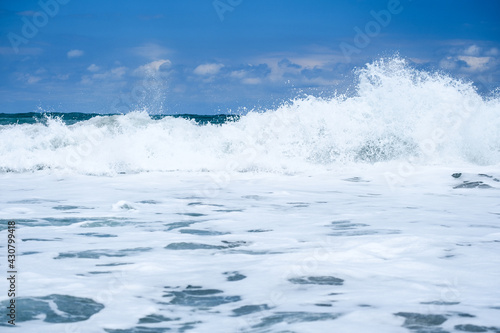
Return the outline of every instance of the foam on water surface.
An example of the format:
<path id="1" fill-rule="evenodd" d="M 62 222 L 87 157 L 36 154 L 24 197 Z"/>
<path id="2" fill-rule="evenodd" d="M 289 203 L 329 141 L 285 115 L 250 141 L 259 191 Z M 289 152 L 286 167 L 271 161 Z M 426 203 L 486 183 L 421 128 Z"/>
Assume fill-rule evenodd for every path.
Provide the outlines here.
<path id="1" fill-rule="evenodd" d="M 451 177 L 455 169 L 428 167 L 397 188 L 389 187 L 383 176 L 383 168 L 357 173 L 329 173 L 307 177 L 281 175 L 233 174 L 231 180 L 215 194 L 205 195 L 197 189 L 211 179 L 207 173 L 151 173 L 110 177 L 39 175 L 2 175 L 2 182 L 16 177 L 17 188 L 31 188 L 28 193 L 12 190 L 3 195 L 0 217 L 18 219 L 19 251 L 32 254 L 19 256 L 19 287 L 22 293 L 19 312 L 29 304 L 30 312 L 17 324 L 29 332 L 79 331 L 84 332 L 211 332 L 218 331 L 233 332 L 308 332 L 333 330 L 375 332 L 456 332 L 485 328 L 492 332 L 498 329 L 498 286 L 500 233 L 498 227 L 500 215 L 498 188 L 453 188 L 462 179 Z M 488 166 L 476 171 L 462 169 L 463 177 L 479 178 L 478 173 L 500 175 Z M 61 205 L 80 207 L 76 216 L 68 210 L 53 209 Z M 362 176 L 368 182 L 351 182 L 344 179 Z M 134 209 L 115 209 L 124 202 L 133 205 Z M 23 201 L 23 196 L 47 199 Z M 82 192 L 92 192 L 93 196 L 81 196 Z M 51 301 L 55 296 L 67 301 Z"/>

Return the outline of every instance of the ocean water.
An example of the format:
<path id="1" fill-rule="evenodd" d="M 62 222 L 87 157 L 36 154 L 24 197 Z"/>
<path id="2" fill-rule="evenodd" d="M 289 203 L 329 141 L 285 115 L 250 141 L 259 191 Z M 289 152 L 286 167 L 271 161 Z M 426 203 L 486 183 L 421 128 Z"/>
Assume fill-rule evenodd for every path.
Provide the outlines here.
<path id="1" fill-rule="evenodd" d="M 471 84 L 439 73 L 418 71 L 397 58 L 376 61 L 359 70 L 354 92 L 329 98 L 298 98 L 271 110 L 260 110 L 237 116 L 154 115 L 154 110 L 142 110 L 123 115 L 110 115 L 59 113 L 0 114 L 0 266 L 7 277 L 8 221 L 16 221 L 16 328 L 24 332 L 97 332 L 120 333 L 165 332 L 500 332 L 500 100 L 497 95 L 480 96 Z M 7 331 L 8 281 L 0 282 L 1 330 Z"/>

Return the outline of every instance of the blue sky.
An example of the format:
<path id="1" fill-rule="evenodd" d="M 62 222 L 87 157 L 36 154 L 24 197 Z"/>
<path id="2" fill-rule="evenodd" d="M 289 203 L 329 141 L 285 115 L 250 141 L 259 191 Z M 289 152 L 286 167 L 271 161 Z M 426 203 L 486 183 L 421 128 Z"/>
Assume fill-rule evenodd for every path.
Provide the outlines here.
<path id="1" fill-rule="evenodd" d="M 0 112 L 24 112 L 41 111 L 119 113 L 145 107 L 152 113 L 194 113 L 205 114 L 237 112 L 243 108 L 268 107 L 302 94 L 328 96 L 349 86 L 353 81 L 352 70 L 376 59 L 398 53 L 414 66 L 427 70 L 439 70 L 474 82 L 482 93 L 500 85 L 500 1 L 428 0 L 353 0 L 349 1 L 307 0 L 185 0 L 152 1 L 40 0 L 7 1 L 0 0 Z"/>

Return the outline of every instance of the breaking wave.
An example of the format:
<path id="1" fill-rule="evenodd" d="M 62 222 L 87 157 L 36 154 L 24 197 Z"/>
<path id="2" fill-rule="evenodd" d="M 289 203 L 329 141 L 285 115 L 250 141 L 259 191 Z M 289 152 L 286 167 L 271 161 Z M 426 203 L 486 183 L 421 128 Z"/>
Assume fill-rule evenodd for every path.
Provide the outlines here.
<path id="1" fill-rule="evenodd" d="M 351 96 L 342 95 L 329 98 L 305 97 L 285 103 L 276 109 L 250 112 L 240 117 L 226 119 L 220 123 L 201 123 L 180 117 L 153 117 L 143 110 L 123 115 L 97 115 L 81 121 L 66 123 L 58 117 L 48 117 L 44 122 L 0 125 L 0 172 L 24 172 L 45 169 L 52 169 L 91 174 L 107 174 L 158 171 L 214 171 L 219 170 L 281 172 L 299 172 L 311 170 L 328 170 L 343 166 L 405 160 L 423 164 L 469 163 L 483 165 L 500 164 L 500 98 L 496 97 L 485 98 L 479 95 L 471 83 L 460 81 L 441 73 L 420 71 L 410 67 L 402 58 L 381 59 L 358 70 L 356 92 Z"/>

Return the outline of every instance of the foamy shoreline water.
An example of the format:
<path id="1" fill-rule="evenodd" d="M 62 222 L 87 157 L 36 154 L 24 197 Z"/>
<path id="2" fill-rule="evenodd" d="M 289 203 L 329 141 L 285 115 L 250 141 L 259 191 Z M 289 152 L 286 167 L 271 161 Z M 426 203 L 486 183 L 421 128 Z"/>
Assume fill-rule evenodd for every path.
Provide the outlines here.
<path id="1" fill-rule="evenodd" d="M 378 332 L 433 331 L 459 331 L 463 325 L 498 328 L 498 256 L 500 207 L 497 200 L 500 183 L 471 171 L 499 176 L 500 168 L 464 168 L 460 170 L 445 168 L 426 168 L 399 187 L 390 189 L 381 170 L 294 176 L 236 174 L 216 193 L 203 195 L 197 190 L 212 179 L 205 173 L 152 173 L 109 177 L 26 174 L 3 174 L 1 178 L 4 188 L 0 218 L 17 220 L 19 244 L 19 286 L 21 305 L 36 304 L 17 324 L 28 332 L 163 332 L 167 330 L 182 332 L 312 332 L 329 330 Z M 454 188 L 465 180 L 482 180 L 493 188 Z M 82 321 L 70 314 L 84 311 L 91 317 Z M 451 177 L 454 171 L 463 171 L 462 180 Z M 51 310 L 42 304 L 51 304 Z"/>

